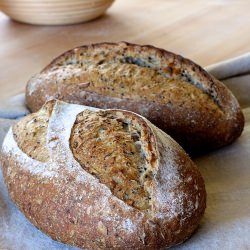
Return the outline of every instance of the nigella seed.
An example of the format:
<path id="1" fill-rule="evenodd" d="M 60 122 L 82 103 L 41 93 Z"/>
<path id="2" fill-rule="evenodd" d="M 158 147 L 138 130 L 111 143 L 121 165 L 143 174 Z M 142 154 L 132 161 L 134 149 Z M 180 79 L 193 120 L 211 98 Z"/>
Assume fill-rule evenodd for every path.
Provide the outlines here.
<path id="1" fill-rule="evenodd" d="M 105 61 L 106 60 L 102 60 L 98 62 L 97 65 L 100 65 L 104 63 Z"/>

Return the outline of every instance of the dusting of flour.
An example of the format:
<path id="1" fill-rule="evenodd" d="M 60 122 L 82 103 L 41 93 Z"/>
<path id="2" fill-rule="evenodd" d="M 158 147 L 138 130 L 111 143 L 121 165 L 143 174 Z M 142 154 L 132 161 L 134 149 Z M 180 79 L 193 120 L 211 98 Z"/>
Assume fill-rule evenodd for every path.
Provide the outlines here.
<path id="1" fill-rule="evenodd" d="M 55 241 L 43 233 L 30 223 L 9 198 L 8 192 L 3 180 L 2 171 L 0 171 L 0 249 L 3 250 L 52 250 L 77 250 L 80 248 L 71 247 Z"/>

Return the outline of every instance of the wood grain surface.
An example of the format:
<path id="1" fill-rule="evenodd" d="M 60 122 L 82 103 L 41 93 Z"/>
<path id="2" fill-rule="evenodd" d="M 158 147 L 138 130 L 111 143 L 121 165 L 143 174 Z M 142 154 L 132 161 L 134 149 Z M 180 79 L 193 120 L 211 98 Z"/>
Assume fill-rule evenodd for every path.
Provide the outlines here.
<path id="1" fill-rule="evenodd" d="M 203 66 L 250 51 L 250 34 L 249 30 L 250 16 L 249 12 L 250 6 L 250 0 L 213 0 L 209 1 L 189 0 L 116 0 L 114 4 L 105 15 L 91 22 L 76 25 L 62 26 L 33 26 L 12 21 L 0 12 L 0 100 L 24 90 L 27 80 L 34 74 L 39 71 L 55 57 L 66 50 L 80 45 L 104 41 L 119 41 L 123 40 L 135 43 L 155 45 L 185 56 Z"/>

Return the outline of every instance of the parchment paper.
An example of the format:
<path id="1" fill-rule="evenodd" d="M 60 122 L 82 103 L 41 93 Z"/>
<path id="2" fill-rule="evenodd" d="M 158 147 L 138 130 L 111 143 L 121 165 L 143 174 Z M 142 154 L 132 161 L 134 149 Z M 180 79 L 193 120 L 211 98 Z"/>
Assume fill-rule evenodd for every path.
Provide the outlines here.
<path id="1" fill-rule="evenodd" d="M 193 159 L 197 164 L 205 180 L 207 195 L 207 208 L 201 224 L 198 229 L 190 239 L 182 244 L 173 248 L 174 250 L 201 249 L 211 249 L 244 250 L 250 249 L 250 73 L 250 53 L 240 57 L 208 67 L 207 69 L 213 74 L 224 81 L 225 84 L 234 92 L 243 108 L 245 119 L 245 126 L 244 131 L 241 137 L 231 145 L 198 158 Z M 9 198 L 6 188 L 3 182 L 1 170 L 0 173 L 0 249 L 3 250 L 58 250 L 70 250 L 77 249 L 54 241 L 37 229 L 22 215 Z M 23 95 L 15 98 L 15 105 L 10 106 L 8 101 L 0 105 L 0 117 L 9 118 L 11 119 L 0 119 L 0 144 L 9 126 L 16 121 L 14 119 L 27 113 L 23 100 Z"/>

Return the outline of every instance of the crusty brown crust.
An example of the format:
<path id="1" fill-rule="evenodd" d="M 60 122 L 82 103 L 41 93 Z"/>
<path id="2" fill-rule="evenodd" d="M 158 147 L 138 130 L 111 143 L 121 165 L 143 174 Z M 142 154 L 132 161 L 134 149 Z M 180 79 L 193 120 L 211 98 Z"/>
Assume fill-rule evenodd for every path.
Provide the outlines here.
<path id="1" fill-rule="evenodd" d="M 61 102 L 56 102 L 50 118 L 47 136 L 47 145 L 50 156 L 50 160 L 46 163 L 37 161 L 22 152 L 15 142 L 11 128 L 4 141 L 1 158 L 4 178 L 11 197 L 19 208 L 32 223 L 54 239 L 65 243 L 87 249 L 159 249 L 181 243 L 189 237 L 197 227 L 204 212 L 206 203 L 206 194 L 203 179 L 196 166 L 178 144 L 144 118 L 128 111 L 111 111 L 123 114 L 129 119 L 133 120 L 148 133 L 148 140 L 153 143 L 148 149 L 147 154 L 155 152 L 156 158 L 153 164 L 155 171 L 151 185 L 152 205 L 147 211 L 141 210 L 127 204 L 112 194 L 107 186 L 101 184 L 97 178 L 84 170 L 74 158 L 69 146 L 69 139 L 76 115 L 85 110 L 84 106 L 66 104 Z"/>
<path id="2" fill-rule="evenodd" d="M 37 111 L 49 98 L 56 98 L 71 103 L 76 103 L 101 108 L 116 108 L 128 110 L 141 114 L 170 135 L 175 139 L 186 149 L 190 152 L 198 152 L 216 148 L 232 143 L 241 133 L 244 126 L 244 116 L 236 99 L 230 91 L 220 82 L 195 63 L 187 59 L 173 53 L 148 45 L 143 46 L 122 42 L 120 43 L 101 43 L 79 47 L 66 52 L 55 59 L 41 72 L 42 76 L 37 74 L 27 83 L 26 96 L 27 105 L 32 112 Z M 97 66 L 105 62 L 113 63 L 118 61 L 119 63 L 136 64 L 140 64 L 138 67 L 151 68 L 169 79 L 176 81 L 176 88 L 178 88 L 178 81 L 186 82 L 187 88 L 192 85 L 201 91 L 201 95 L 196 95 L 195 101 L 189 96 L 193 95 L 192 88 L 188 89 L 186 96 L 180 96 L 177 94 L 171 95 L 165 103 L 154 100 L 135 99 L 134 97 L 113 96 L 106 94 L 101 90 L 97 91 L 88 90 L 88 83 L 78 84 L 76 79 L 69 83 L 66 78 L 65 80 L 59 80 L 60 76 L 49 77 L 49 74 L 55 69 L 59 69 L 66 65 L 71 65 L 74 67 L 83 67 L 89 63 Z M 208 96 L 215 107 L 205 103 L 202 93 Z M 182 102 L 178 99 L 181 98 Z"/>

